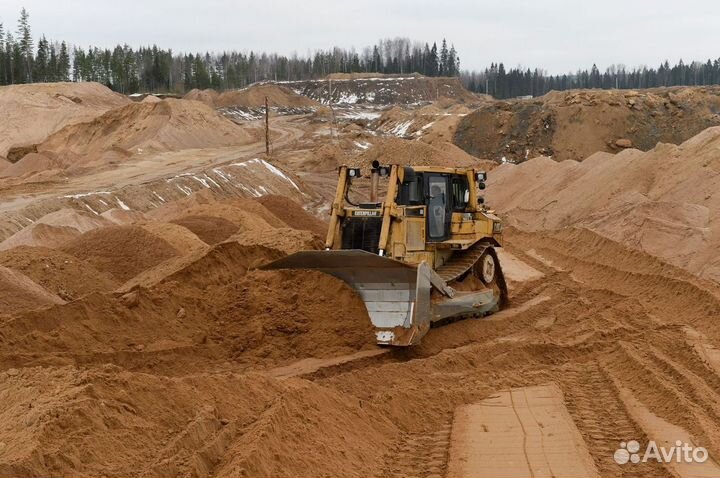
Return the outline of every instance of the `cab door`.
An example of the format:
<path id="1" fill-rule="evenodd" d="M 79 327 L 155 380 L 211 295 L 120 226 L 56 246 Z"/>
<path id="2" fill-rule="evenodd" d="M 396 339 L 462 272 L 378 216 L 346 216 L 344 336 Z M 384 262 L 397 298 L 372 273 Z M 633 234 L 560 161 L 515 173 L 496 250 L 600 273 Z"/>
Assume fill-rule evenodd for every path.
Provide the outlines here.
<path id="1" fill-rule="evenodd" d="M 442 175 L 431 174 L 426 176 L 427 206 L 427 238 L 428 242 L 439 242 L 447 240 L 450 235 L 451 214 L 449 197 L 448 178 Z"/>

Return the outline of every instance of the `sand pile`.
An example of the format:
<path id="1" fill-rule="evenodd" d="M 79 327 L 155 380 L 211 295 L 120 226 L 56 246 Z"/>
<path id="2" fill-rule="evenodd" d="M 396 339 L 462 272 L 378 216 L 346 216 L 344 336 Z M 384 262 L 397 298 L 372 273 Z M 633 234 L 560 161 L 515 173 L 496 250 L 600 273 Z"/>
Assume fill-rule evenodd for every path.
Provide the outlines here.
<path id="1" fill-rule="evenodd" d="M 459 123 L 455 136 L 455 143 L 471 154 L 500 161 L 504 156 L 507 160 L 519 162 L 542 154 L 560 160 L 570 159 L 581 160 L 598 151 L 615 152 L 632 146 L 647 151 L 660 142 L 679 144 L 709 127 L 720 125 L 720 87 L 677 87 L 634 91 L 620 90 L 576 90 L 550 93 L 532 100 L 499 101 L 482 105 Z"/>
<path id="2" fill-rule="evenodd" d="M 86 233 L 71 241 L 62 247 L 62 251 L 74 256 L 91 264 L 99 270 L 122 282 L 126 281 L 143 271 L 158 264 L 171 257 L 177 255 L 178 251 L 166 241 L 154 235 L 137 225 L 127 226 L 109 226 Z"/>
<path id="3" fill-rule="evenodd" d="M 369 167 L 373 160 L 378 160 L 382 164 L 395 164 L 419 166 L 464 167 L 473 167 L 489 169 L 493 162 L 481 160 L 470 155 L 448 143 L 431 146 L 422 142 L 389 137 L 380 139 L 370 148 L 359 156 L 351 161 L 352 164 L 363 167 Z"/>
<path id="4" fill-rule="evenodd" d="M 186 216 L 173 220 L 172 223 L 179 225 L 188 229 L 200 239 L 204 242 L 210 245 L 215 245 L 225 240 L 239 230 L 239 226 L 221 217 L 201 215 Z"/>
<path id="5" fill-rule="evenodd" d="M 119 284 L 109 276 L 100 272 L 88 263 L 66 253 L 42 247 L 35 247 L 21 246 L 12 249 L 0 252 L 0 265 L 24 274 L 46 290 L 66 301 L 73 300 L 95 292 L 106 292 L 115 289 Z"/>
<path id="6" fill-rule="evenodd" d="M 720 244 L 720 226 L 716 219 L 720 214 L 720 197 L 716 194 L 718 186 L 715 173 L 720 171 L 720 126 L 707 130 L 679 146 L 662 144 L 645 153 L 637 150 L 626 150 L 616 155 L 598 153 L 581 162 L 570 161 L 556 162 L 546 158 L 536 158 L 520 165 L 501 165 L 490 176 L 487 198 L 490 205 L 508 216 L 511 223 L 528 230 L 555 229 L 570 226 L 586 227 L 602 235 L 655 256 L 707 278 L 720 280 L 720 264 L 716 252 Z"/>
<path id="7" fill-rule="evenodd" d="M 14 156 L 10 151 L 14 146 L 19 149 L 40 143 L 53 133 L 68 125 L 91 120 L 109 110 L 123 106 L 131 101 L 98 83 L 84 83 L 60 83 L 17 85 L 0 87 L 0 109 L 3 115 L 3 120 L 0 124 L 0 156 Z"/>
<path id="8" fill-rule="evenodd" d="M 184 254 L 188 254 L 200 251 L 204 252 L 209 248 L 208 244 L 203 241 L 196 235 L 186 228 L 176 224 L 171 223 L 153 222 L 142 224 L 143 228 L 150 232 L 154 236 L 163 238 L 166 241 L 174 248 Z"/>
<path id="9" fill-rule="evenodd" d="M 276 477 L 338 475 L 338 470 L 345 470 L 344 476 L 380 476 L 383 456 L 392 440 L 399 432 L 396 426 L 374 408 L 364 406 L 353 396 L 311 382 L 299 382 L 288 383 L 285 391 L 262 418 L 250 426 L 248 431 L 228 450 L 229 459 L 217 471 L 217 477 L 228 478 L 238 476 Z M 347 452 L 340 454 L 333 452 L 342 442 L 352 442 Z M 357 463 L 369 464 L 363 471 L 357 469 Z"/>
<path id="10" fill-rule="evenodd" d="M 46 157 L 56 165 L 67 168 L 77 169 L 122 161 L 133 155 L 147 154 L 151 152 L 172 151 L 184 149 L 218 147 L 244 144 L 252 141 L 251 136 L 239 126 L 218 114 L 210 108 L 197 102 L 170 99 L 155 103 L 133 103 L 106 113 L 89 122 L 69 126 L 55 133 L 37 147 L 38 152 Z M 28 158 L 36 166 L 37 158 Z M 25 157 L 18 164 L 24 163 Z M 26 167 L 26 172 L 33 169 Z"/>
<path id="11" fill-rule="evenodd" d="M 0 265 L 0 314 L 12 314 L 25 310 L 38 308 L 54 304 L 62 304 L 64 301 L 56 295 L 48 291 L 21 272 Z"/>
<path id="12" fill-rule="evenodd" d="M 282 256 L 281 252 L 261 246 L 242 246 L 235 242 L 227 242 L 214 247 L 190 260 L 182 267 L 146 282 L 150 289 L 134 289 L 121 295 L 90 294 L 80 299 L 44 312 L 30 312 L 16 316 L 16 321 L 0 325 L 0 341 L 6 354 L 0 354 L 0 368 L 6 363 L 43 363 L 42 355 L 31 355 L 63 351 L 65 358 L 83 361 L 94 360 L 91 354 L 104 353 L 100 360 L 138 367 L 137 357 L 109 356 L 110 352 L 164 350 L 174 359 L 165 365 L 162 356 L 149 355 L 145 366 L 162 363 L 163 369 L 188 372 L 187 367 L 204 367 L 202 357 L 223 361 L 230 359 L 245 366 L 270 366 L 309 356 L 326 357 L 341 353 L 350 353 L 373 344 L 372 328 L 360 298 L 344 283 L 329 276 L 301 271 L 285 272 L 247 272 Z M 100 262 L 88 254 L 88 262 Z M 137 258 L 133 263 L 139 269 Z"/>
<path id="13" fill-rule="evenodd" d="M 299 204 L 285 197 L 272 195 L 268 195 L 257 199 L 257 201 L 271 212 L 276 217 L 292 228 L 300 230 L 307 230 L 323 238 L 327 232 L 327 225 L 323 222 L 303 209 Z"/>
<path id="14" fill-rule="evenodd" d="M 222 326 L 224 338 L 215 335 L 211 336 L 230 348 L 236 360 L 247 360 L 262 357 L 269 362 L 281 362 L 297 356 L 328 356 L 346 353 L 368 346 L 373 346 L 373 328 L 367 317 L 367 312 L 362 301 L 346 283 L 315 271 L 257 271 L 250 274 L 223 290 L 225 307 L 220 310 L 220 316 L 226 321 Z"/>
<path id="15" fill-rule="evenodd" d="M 178 222 L 190 217 L 206 217 L 205 225 L 198 222 L 192 226 L 198 230 L 192 232 L 210 236 L 214 235 L 211 223 L 215 221 L 224 225 L 225 238 L 238 231 L 257 231 L 286 225 L 271 214 L 260 214 L 256 211 L 243 206 L 243 201 L 230 200 L 205 204 L 181 203 L 170 204 L 150 213 L 151 217 L 184 225 Z"/>
<path id="16" fill-rule="evenodd" d="M 237 242 L 244 246 L 260 245 L 281 251 L 286 254 L 290 254 L 304 250 L 318 250 L 324 248 L 324 240 L 321 240 L 318 236 L 307 230 L 301 230 L 290 228 L 279 228 L 270 230 L 263 230 L 259 232 L 248 231 L 234 235 L 227 240 Z"/>
<path id="17" fill-rule="evenodd" d="M 5 250 L 22 245 L 58 248 L 79 235 L 88 231 L 112 224 L 108 220 L 91 213 L 67 208 L 55 211 L 44 216 L 0 243 L 0 250 Z"/>
<path id="18" fill-rule="evenodd" d="M 220 94 L 215 90 L 211 89 L 199 90 L 201 89 L 191 89 L 182 99 L 190 100 L 199 101 L 211 107 L 216 108 L 216 101 Z"/>
<path id="19" fill-rule="evenodd" d="M 249 107 L 265 107 L 265 99 L 267 96 L 269 106 L 274 107 L 303 108 L 318 106 L 317 102 L 307 97 L 298 94 L 287 87 L 275 84 L 261 84 L 251 86 L 247 88 L 239 90 L 229 90 L 222 93 L 215 99 L 215 107 L 222 107 L 238 106 Z"/>
<path id="20" fill-rule="evenodd" d="M 303 162 L 303 167 L 312 171 L 325 171 L 336 170 L 341 165 L 346 164 L 347 160 L 347 154 L 337 145 L 330 143 L 326 143 L 314 149 L 307 160 Z"/>
<path id="21" fill-rule="evenodd" d="M 38 476 L 65 475 L 71 465 L 75 476 L 207 476 L 211 470 L 213 476 L 288 476 L 288 470 L 293 470 L 292 476 L 311 476 L 322 470 L 352 469 L 358 462 L 380 462 L 389 437 L 397 433 L 394 426 L 372 409 L 365 409 L 351 396 L 310 383 L 282 382 L 258 375 L 243 376 L 232 374 L 175 378 L 133 373 L 108 365 L 83 370 L 72 367 L 52 369 L 34 368 L 15 374 L 3 373 L 0 391 L 6 399 L 1 416 L 5 425 L 0 438 L 10 446 L 3 455 L 3 474 L 9 476 Z M 339 455 L 332 450 L 347 436 L 350 428 L 361 438 L 350 453 Z M 294 454 L 305 455 L 294 467 Z M 284 452 L 272 456 L 272 449 Z"/>

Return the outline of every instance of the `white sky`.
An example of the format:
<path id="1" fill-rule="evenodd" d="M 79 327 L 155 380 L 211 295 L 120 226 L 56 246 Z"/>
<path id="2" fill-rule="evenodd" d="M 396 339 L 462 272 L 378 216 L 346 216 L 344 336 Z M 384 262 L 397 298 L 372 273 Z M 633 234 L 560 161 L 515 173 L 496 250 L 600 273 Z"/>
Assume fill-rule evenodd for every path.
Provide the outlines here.
<path id="1" fill-rule="evenodd" d="M 316 49 L 334 46 L 363 48 L 381 38 L 401 36 L 428 42 L 446 37 L 459 49 L 462 69 L 479 69 L 501 60 L 506 66 L 543 67 L 551 73 L 563 73 L 597 64 L 601 71 L 610 64 L 656 66 L 667 58 L 672 64 L 682 58 L 686 61 L 720 57 L 720 0 L 573 0 L 518 1 L 498 0 L 352 0 L 255 0 L 251 1 L 205 0 L 0 0 L 0 22 L 15 31 L 21 6 L 29 10 L 34 38 L 43 33 L 50 39 L 65 40 L 73 44 L 109 47 L 125 41 L 132 46 L 150 44 L 185 52 L 231 49 L 303 54 Z"/>

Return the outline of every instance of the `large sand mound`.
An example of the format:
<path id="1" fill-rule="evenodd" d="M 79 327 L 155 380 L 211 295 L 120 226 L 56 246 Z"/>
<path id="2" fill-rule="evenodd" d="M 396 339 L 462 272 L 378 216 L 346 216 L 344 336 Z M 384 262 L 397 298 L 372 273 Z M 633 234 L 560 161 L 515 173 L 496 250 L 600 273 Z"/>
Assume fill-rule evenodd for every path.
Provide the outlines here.
<path id="1" fill-rule="evenodd" d="M 494 166 L 492 162 L 481 160 L 470 155 L 449 143 L 431 145 L 418 141 L 407 140 L 399 138 L 388 137 L 380 139 L 371 147 L 354 160 L 355 164 L 367 168 L 374 160 L 378 160 L 382 164 L 396 164 L 414 166 L 467 167 L 489 168 Z"/>
<path id="2" fill-rule="evenodd" d="M 0 109 L 3 117 L 0 123 L 0 156 L 14 156 L 8 152 L 13 147 L 25 147 L 40 143 L 53 133 L 70 124 L 91 120 L 111 109 L 125 105 L 130 102 L 127 98 L 112 91 L 99 83 L 84 83 L 60 83 L 17 85 L 0 87 Z"/>
<path id="3" fill-rule="evenodd" d="M 51 136 L 36 148 L 38 153 L 53 159 L 54 163 L 61 167 L 78 169 L 124 161 L 130 156 L 147 154 L 152 152 L 173 151 L 184 149 L 218 147 L 244 144 L 252 141 L 251 136 L 241 127 L 218 114 L 210 108 L 198 102 L 169 99 L 155 103 L 134 103 L 108 112 L 90 121 L 66 127 Z M 20 159 L 19 165 L 32 157 Z"/>
<path id="4" fill-rule="evenodd" d="M 126 226 L 113 226 L 101 228 L 84 234 L 65 245 L 63 251 L 91 264 L 99 270 L 108 274 L 120 282 L 124 282 L 143 271 L 152 267 L 173 256 L 179 252 L 166 241 L 152 234 L 140 226 L 134 225 Z"/>
<path id="5" fill-rule="evenodd" d="M 254 85 L 244 89 L 238 90 L 231 90 L 221 93 L 215 100 L 215 107 L 243 106 L 246 107 L 265 107 L 265 98 L 267 97 L 269 106 L 274 107 L 300 108 L 318 106 L 317 102 L 305 96 L 303 96 L 284 86 L 273 84 L 262 84 L 260 85 Z"/>
<path id="6" fill-rule="evenodd" d="M 707 130 L 679 146 L 662 144 L 647 152 L 627 150 L 615 155 L 598 153 L 581 162 L 570 161 L 556 162 L 546 158 L 537 158 L 518 165 L 502 165 L 491 173 L 487 196 L 491 206 L 508 215 L 512 224 L 528 230 L 555 229 L 570 226 L 582 226 L 634 248 L 639 249 L 705 277 L 720 280 L 720 263 L 716 252 L 720 246 L 720 197 L 716 193 L 718 189 L 717 174 L 720 170 L 720 126 Z"/>
<path id="7" fill-rule="evenodd" d="M 67 208 L 47 214 L 28 226 L 24 228 L 0 243 L 0 251 L 23 245 L 30 246 L 38 246 L 52 248 L 59 248 L 70 240 L 81 234 L 97 228 L 112 224 L 108 220 L 91 213 Z"/>
<path id="8" fill-rule="evenodd" d="M 598 151 L 615 152 L 631 146 L 647 151 L 660 142 L 679 144 L 709 127 L 720 125 L 720 87 L 677 87 L 635 91 L 621 90 L 575 90 L 549 93 L 533 100 L 515 100 L 487 103 L 462 119 L 456 130 L 455 143 L 471 154 L 495 160 L 523 161 L 541 155 L 547 155 L 559 160 L 581 160 Z"/>
<path id="9" fill-rule="evenodd" d="M 207 89 L 203 90 L 197 89 L 193 89 L 185 95 L 182 99 L 190 100 L 199 101 L 211 107 L 216 107 L 216 101 L 220 93 L 212 89 Z"/>

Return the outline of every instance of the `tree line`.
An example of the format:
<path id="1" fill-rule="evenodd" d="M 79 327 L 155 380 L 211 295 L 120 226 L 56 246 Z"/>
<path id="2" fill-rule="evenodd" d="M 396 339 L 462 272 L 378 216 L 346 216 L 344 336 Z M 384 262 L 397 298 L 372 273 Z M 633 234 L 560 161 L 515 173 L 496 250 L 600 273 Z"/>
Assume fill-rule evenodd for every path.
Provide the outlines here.
<path id="1" fill-rule="evenodd" d="M 589 69 L 561 75 L 548 75 L 543 69 L 505 68 L 504 63 L 493 63 L 482 71 L 460 71 L 460 57 L 455 47 L 444 39 L 439 43 L 424 43 L 402 38 L 385 39 L 360 51 L 335 47 L 317 51 L 307 56 L 231 51 L 219 53 L 178 53 L 155 46 L 134 49 L 126 44 L 108 48 L 70 46 L 67 42 L 49 41 L 43 36 L 35 43 L 32 35 L 28 12 L 23 8 L 14 34 L 0 22 L 0 85 L 37 82 L 72 81 L 96 81 L 124 94 L 140 92 L 171 92 L 181 94 L 195 88 L 213 88 L 219 90 L 241 88 L 258 81 L 295 81 L 321 78 L 332 73 L 371 73 L 402 74 L 419 73 L 429 76 L 459 76 L 466 87 L 474 92 L 488 94 L 500 99 L 522 96 L 540 96 L 550 91 L 580 88 L 646 88 L 664 86 L 687 86 L 720 84 L 720 59 L 671 65 L 667 61 L 655 68 L 644 67 L 628 69 L 624 66 L 611 66 L 601 73 L 595 64 Z"/>
<path id="2" fill-rule="evenodd" d="M 98 81 L 116 91 L 127 94 L 138 92 L 166 92 L 183 93 L 195 88 L 213 88 L 219 90 L 245 87 L 254 82 L 267 80 L 290 81 L 320 78 L 331 73 L 367 73 L 406 74 L 417 72 L 429 76 L 459 76 L 460 60 L 455 47 L 443 39 L 439 48 L 437 43 L 423 43 L 404 38 L 385 39 L 360 51 L 335 47 L 327 50 L 320 50 L 306 57 L 295 54 L 290 56 L 267 53 L 229 51 L 218 53 L 179 54 L 156 46 L 133 49 L 127 43 L 111 48 L 69 46 L 67 42 L 48 41 L 43 35 L 38 41 L 36 49 L 32 35 L 28 12 L 22 8 L 15 36 L 0 23 L 0 85 L 39 82 L 68 81 Z"/>
<path id="3" fill-rule="evenodd" d="M 559 91 L 571 89 L 588 88 L 615 89 L 638 89 L 658 87 L 720 85 L 720 58 L 701 62 L 684 63 L 682 59 L 676 64 L 671 66 L 667 60 L 656 68 L 644 67 L 629 69 L 622 65 L 611 65 L 602 74 L 595 64 L 588 70 L 580 70 L 573 74 L 548 75 L 541 69 L 530 70 L 521 68 L 505 69 L 503 63 L 493 64 L 481 72 L 462 71 L 461 76 L 463 84 L 473 92 L 487 94 L 500 99 L 522 96 L 539 96 L 553 90 Z"/>

